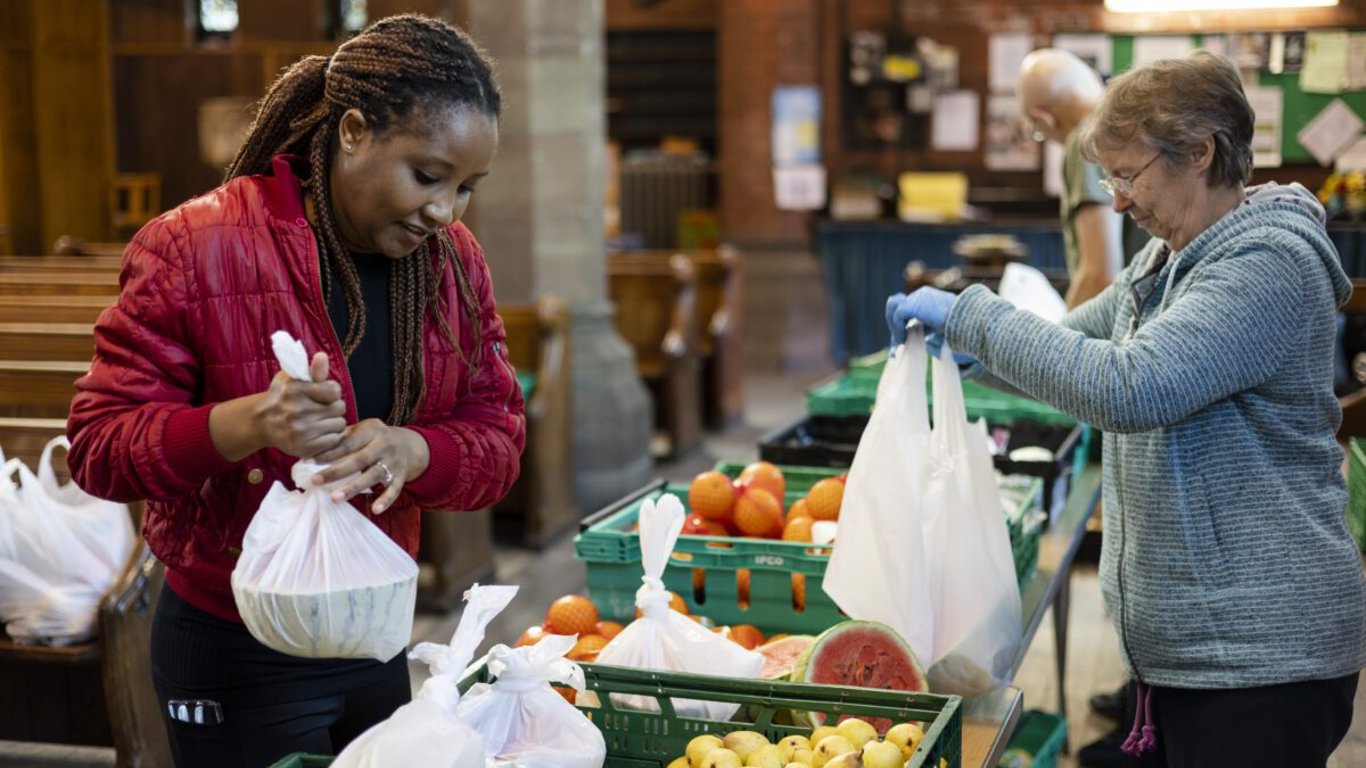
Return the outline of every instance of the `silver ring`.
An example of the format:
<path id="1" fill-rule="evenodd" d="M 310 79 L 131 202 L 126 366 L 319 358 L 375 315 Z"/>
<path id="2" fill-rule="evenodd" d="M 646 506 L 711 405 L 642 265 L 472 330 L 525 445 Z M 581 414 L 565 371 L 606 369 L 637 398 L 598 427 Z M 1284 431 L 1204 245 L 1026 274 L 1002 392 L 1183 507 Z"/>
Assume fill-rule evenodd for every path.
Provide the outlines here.
<path id="1" fill-rule="evenodd" d="M 384 473 L 384 477 L 381 484 L 387 487 L 392 484 L 394 477 L 392 473 L 386 465 L 381 461 L 376 461 L 375 466 L 381 469 Z"/>

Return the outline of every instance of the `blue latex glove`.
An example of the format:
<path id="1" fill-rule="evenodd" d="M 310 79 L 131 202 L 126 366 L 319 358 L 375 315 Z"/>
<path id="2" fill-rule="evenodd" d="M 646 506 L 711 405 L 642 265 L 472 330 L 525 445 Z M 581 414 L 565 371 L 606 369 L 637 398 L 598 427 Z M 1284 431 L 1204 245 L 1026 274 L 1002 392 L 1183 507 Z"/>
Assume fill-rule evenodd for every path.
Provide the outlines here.
<path id="1" fill-rule="evenodd" d="M 935 331 L 926 335 L 926 346 L 929 356 L 935 359 L 939 359 L 944 343 L 943 333 Z M 953 357 L 954 362 L 961 366 L 971 366 L 978 365 L 978 361 L 971 356 L 964 353 L 954 352 Z"/>
<path id="2" fill-rule="evenodd" d="M 923 287 L 908 295 L 900 293 L 888 297 L 886 308 L 886 317 L 891 335 L 892 347 L 904 342 L 906 333 L 905 326 L 911 319 L 918 319 L 927 326 L 929 331 L 942 331 L 952 308 L 958 297 L 954 294 L 931 287 Z"/>

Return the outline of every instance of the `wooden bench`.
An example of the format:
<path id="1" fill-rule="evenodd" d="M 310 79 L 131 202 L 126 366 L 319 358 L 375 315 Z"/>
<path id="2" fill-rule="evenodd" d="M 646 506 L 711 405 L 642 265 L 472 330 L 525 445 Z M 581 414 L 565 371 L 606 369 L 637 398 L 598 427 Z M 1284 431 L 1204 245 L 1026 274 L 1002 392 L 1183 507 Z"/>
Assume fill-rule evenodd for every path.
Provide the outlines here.
<path id="1" fill-rule="evenodd" d="M 59 256 L 114 257 L 121 257 L 127 245 L 127 242 L 93 242 L 70 236 L 63 235 L 54 242 L 52 249 L 52 253 Z"/>
<path id="2" fill-rule="evenodd" d="M 527 441 L 521 464 L 521 475 L 505 499 L 494 507 L 495 536 L 539 548 L 574 526 L 580 520 L 574 482 L 572 447 L 572 419 L 569 311 L 564 301 L 546 296 L 531 304 L 499 304 L 498 310 L 505 327 L 510 361 L 519 372 L 526 371 L 534 374 L 534 388 L 526 396 Z"/>
<path id="3" fill-rule="evenodd" d="M 0 301 L 4 301 L 5 297 L 31 295 L 68 295 L 107 296 L 111 299 L 119 294 L 118 275 L 110 272 L 74 272 L 46 270 L 40 271 L 0 272 Z"/>
<path id="4" fill-rule="evenodd" d="M 0 360 L 31 361 L 50 360 L 91 362 L 94 352 L 94 341 L 92 324 L 33 322 L 0 322 Z"/>
<path id="5" fill-rule="evenodd" d="M 98 637 L 88 642 L 60 648 L 19 645 L 0 633 L 0 739 L 114 747 L 118 767 L 170 768 L 172 763 L 160 706 L 152 685 L 149 652 L 152 615 L 164 581 L 164 570 L 139 537 L 129 560 L 98 608 Z M 0 443 L 9 458 L 20 458 L 36 469 L 44 443 L 65 430 L 65 419 L 20 419 L 0 417 Z M 143 505 L 129 505 L 136 532 Z M 57 465 L 59 479 L 65 480 L 64 462 Z"/>
<path id="6" fill-rule="evenodd" d="M 36 418 L 66 418 L 71 401 L 75 394 L 74 381 L 89 370 L 89 361 L 81 362 L 45 360 L 32 361 L 20 360 L 0 360 L 0 416 Z"/>
<path id="7" fill-rule="evenodd" d="M 103 310 L 114 304 L 117 297 L 112 295 L 93 296 L 37 294 L 29 295 L 3 296 L 0 300 L 0 322 L 21 323 L 37 320 L 54 323 L 76 323 L 93 324 Z"/>
<path id="8" fill-rule="evenodd" d="M 691 259 L 683 253 L 642 251 L 610 254 L 606 258 L 610 298 L 615 306 L 615 328 L 635 353 L 637 373 L 650 390 L 654 400 L 656 439 L 652 441 L 651 452 L 659 456 L 677 456 L 687 452 L 700 441 L 701 423 L 699 345 L 696 318 L 696 270 Z"/>
<path id="9" fill-rule="evenodd" d="M 45 256 L 0 256 L 0 272 L 43 272 L 66 273 L 112 273 L 117 275 L 121 268 L 122 256 L 69 256 L 47 255 Z"/>

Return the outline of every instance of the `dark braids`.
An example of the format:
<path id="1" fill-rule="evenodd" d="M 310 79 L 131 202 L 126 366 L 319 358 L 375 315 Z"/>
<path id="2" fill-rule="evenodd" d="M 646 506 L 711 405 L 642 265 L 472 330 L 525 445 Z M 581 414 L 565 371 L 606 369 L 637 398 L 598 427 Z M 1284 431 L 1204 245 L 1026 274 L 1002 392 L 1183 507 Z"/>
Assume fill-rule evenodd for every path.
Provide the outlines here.
<path id="1" fill-rule="evenodd" d="M 342 349 L 349 359 L 366 331 L 365 312 L 355 261 L 340 239 L 331 203 L 329 169 L 338 140 L 337 125 L 347 109 L 358 108 L 377 135 L 405 123 L 415 112 L 454 107 L 468 108 L 497 119 L 502 104 L 489 59 L 463 31 L 443 21 L 411 13 L 383 18 L 340 46 L 331 57 L 307 56 L 284 71 L 267 92 L 245 141 L 226 172 L 226 179 L 269 172 L 274 156 L 288 153 L 305 157 L 309 168 L 305 186 L 319 226 L 320 268 L 326 293 L 335 278 L 344 292 L 349 316 Z M 423 316 L 429 314 L 447 340 L 461 350 L 440 306 L 439 285 L 446 264 L 452 264 L 466 320 L 472 334 L 474 355 L 464 361 L 468 369 L 478 365 L 482 349 L 481 308 L 451 236 L 444 230 L 434 235 L 437 257 L 435 265 L 428 256 L 431 243 L 390 264 L 391 325 L 394 354 L 394 404 L 387 422 L 396 426 L 413 422 L 425 392 L 422 346 Z"/>

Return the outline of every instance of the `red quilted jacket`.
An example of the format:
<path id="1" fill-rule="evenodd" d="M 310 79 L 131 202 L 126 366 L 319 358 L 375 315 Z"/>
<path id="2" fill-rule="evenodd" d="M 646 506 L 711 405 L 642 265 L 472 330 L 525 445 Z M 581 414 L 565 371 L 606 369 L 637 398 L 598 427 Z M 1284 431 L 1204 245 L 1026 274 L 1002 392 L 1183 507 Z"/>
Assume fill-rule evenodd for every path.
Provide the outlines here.
<path id="1" fill-rule="evenodd" d="M 67 429 L 72 445 L 68 458 L 74 480 L 93 495 L 119 501 L 148 500 L 142 533 L 156 556 L 167 565 L 167 583 L 192 604 L 226 619 L 240 621 L 230 589 L 230 576 L 249 521 L 274 481 L 292 487 L 289 470 L 297 459 L 270 448 L 231 464 L 211 443 L 207 417 L 216 403 L 265 390 L 278 369 L 268 336 L 282 328 L 301 340 L 309 354 L 325 350 L 346 396 L 349 422 L 356 421 L 354 398 L 337 334 L 333 331 L 322 297 L 315 238 L 304 216 L 301 186 L 288 157 L 278 157 L 271 176 L 240 177 L 165 214 L 142 229 L 124 252 L 119 301 L 101 315 L 95 329 L 96 353 L 89 373 L 77 381 Z M 475 510 L 501 499 L 517 477 L 525 436 L 524 403 L 506 354 L 504 325 L 495 313 L 493 287 L 481 250 L 468 230 L 457 221 L 449 229 L 482 307 L 483 362 L 471 376 L 463 360 L 474 352 L 451 265 L 446 267 L 441 288 L 449 328 L 459 330 L 463 358 L 430 321 L 424 331 L 426 394 L 413 428 L 428 441 L 431 458 L 427 471 L 406 485 L 397 503 L 380 516 L 365 515 L 414 556 L 419 542 L 419 509 Z"/>

